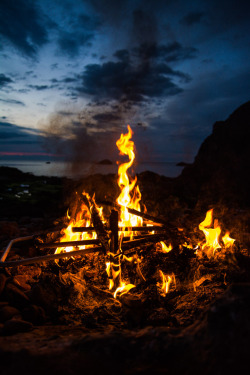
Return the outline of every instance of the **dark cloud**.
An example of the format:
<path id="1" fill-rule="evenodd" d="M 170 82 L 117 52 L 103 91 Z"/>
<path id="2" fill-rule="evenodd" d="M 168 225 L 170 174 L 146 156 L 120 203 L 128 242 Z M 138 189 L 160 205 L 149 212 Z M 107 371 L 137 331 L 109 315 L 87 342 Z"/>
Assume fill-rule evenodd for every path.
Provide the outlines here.
<path id="1" fill-rule="evenodd" d="M 0 139 L 5 141 L 8 140 L 12 140 L 18 138 L 22 138 L 22 140 L 21 142 L 25 142 L 25 140 L 23 138 L 32 138 L 32 140 L 38 136 L 31 134 L 27 133 L 30 132 L 30 128 L 20 127 L 8 122 L 0 122 Z"/>
<path id="2" fill-rule="evenodd" d="M 74 33 L 76 32 L 61 32 L 59 37 L 58 42 L 61 52 L 67 54 L 71 57 L 73 57 L 77 56 L 81 47 L 86 46 L 90 46 L 90 40 L 92 39 L 93 35 L 93 34 L 82 32 Z"/>
<path id="3" fill-rule="evenodd" d="M 14 82 L 13 81 L 12 79 L 8 77 L 3 74 L 0 74 L 0 88 L 9 84 L 10 83 Z"/>
<path id="4" fill-rule="evenodd" d="M 118 120 L 120 121 L 120 116 L 116 114 L 112 113 L 100 113 L 93 116 L 93 119 L 99 122 L 100 123 L 106 123 L 104 124 L 112 123 Z"/>
<path id="5" fill-rule="evenodd" d="M 61 110 L 61 111 L 56 112 L 58 113 L 58 115 L 62 116 L 66 116 L 70 117 L 71 116 L 75 116 L 75 113 L 74 112 Z"/>
<path id="6" fill-rule="evenodd" d="M 121 49 L 123 50 L 119 50 L 114 53 L 114 57 L 115 57 L 119 60 L 123 62 L 128 62 L 130 59 L 130 55 L 128 50 L 126 49 Z"/>
<path id="7" fill-rule="evenodd" d="M 174 44 L 165 46 L 163 45 L 159 46 L 155 44 L 142 46 L 133 50 L 133 54 L 136 54 L 135 61 L 131 61 L 131 53 L 126 49 L 116 51 L 114 55 L 119 61 L 117 62 L 111 61 L 100 64 L 90 64 L 86 66 L 84 71 L 80 77 L 82 85 L 77 88 L 80 93 L 112 99 L 116 99 L 124 101 L 129 100 L 133 102 L 139 102 L 150 98 L 165 97 L 175 95 L 181 92 L 182 88 L 177 85 L 173 80 L 174 76 L 180 78 L 186 82 L 190 81 L 190 77 L 184 73 L 174 70 L 163 61 L 168 59 L 186 59 L 189 52 L 179 44 Z M 160 58 L 162 62 L 159 64 Z"/>
<path id="8" fill-rule="evenodd" d="M 70 83 L 77 82 L 77 78 L 75 77 L 71 77 L 73 76 L 69 77 L 65 77 L 64 80 L 63 78 L 61 82 L 66 83 Z"/>
<path id="9" fill-rule="evenodd" d="M 190 26 L 197 23 L 200 23 L 202 18 L 204 17 L 204 13 L 202 12 L 192 12 L 190 13 L 189 13 L 184 17 L 180 20 L 180 23 L 184 25 Z"/>
<path id="10" fill-rule="evenodd" d="M 38 48 L 45 44 L 48 40 L 48 37 L 46 29 L 40 16 L 40 10 L 38 9 L 37 2 L 29 0 L 1 0 L 0 25 L 0 33 L 4 39 L 5 39 L 20 51 L 29 56 L 34 56 Z"/>
<path id="11" fill-rule="evenodd" d="M 63 28 L 58 24 L 58 34 L 59 34 L 57 42 L 61 53 L 65 54 L 71 57 L 76 57 L 79 53 L 82 47 L 91 47 L 91 42 L 100 24 L 100 22 L 96 16 L 91 17 L 86 14 L 80 14 L 75 18 L 68 9 L 69 19 L 65 18 Z"/>
<path id="12" fill-rule="evenodd" d="M 46 85 L 29 85 L 28 87 L 32 89 L 34 89 L 38 91 L 42 91 L 50 88 L 50 86 Z"/>
<path id="13" fill-rule="evenodd" d="M 11 104 L 25 106 L 24 102 L 13 99 L 0 99 L 0 101 L 7 104 Z"/>

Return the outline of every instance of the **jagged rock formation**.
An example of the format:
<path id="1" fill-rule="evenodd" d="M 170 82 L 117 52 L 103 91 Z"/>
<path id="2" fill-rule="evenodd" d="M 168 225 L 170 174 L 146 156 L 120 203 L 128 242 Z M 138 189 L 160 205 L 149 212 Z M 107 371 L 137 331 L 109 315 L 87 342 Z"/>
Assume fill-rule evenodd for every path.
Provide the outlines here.
<path id="1" fill-rule="evenodd" d="M 250 205 L 250 176 L 249 172 L 250 158 L 250 149 L 249 145 L 250 139 L 250 101 L 241 106 L 231 114 L 227 120 L 223 121 L 218 121 L 214 125 L 212 134 L 205 139 L 200 148 L 193 164 L 185 167 L 181 175 L 176 182 L 176 193 L 192 204 L 203 201 L 210 201 L 210 204 L 221 202 L 245 207 Z"/>

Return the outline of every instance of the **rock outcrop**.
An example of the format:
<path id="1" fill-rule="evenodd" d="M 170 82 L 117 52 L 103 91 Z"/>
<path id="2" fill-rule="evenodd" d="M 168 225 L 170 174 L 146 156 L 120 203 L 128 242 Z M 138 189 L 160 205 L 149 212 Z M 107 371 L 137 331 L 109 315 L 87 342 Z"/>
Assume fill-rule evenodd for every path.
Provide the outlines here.
<path id="1" fill-rule="evenodd" d="M 241 206 L 250 206 L 250 176 L 249 172 L 250 158 L 250 101 L 241 106 L 231 114 L 227 120 L 214 123 L 213 133 L 204 140 L 192 165 L 185 167 L 181 175 L 177 180 L 177 194 L 194 204 L 203 200 L 208 201 L 212 204 L 220 202 Z"/>

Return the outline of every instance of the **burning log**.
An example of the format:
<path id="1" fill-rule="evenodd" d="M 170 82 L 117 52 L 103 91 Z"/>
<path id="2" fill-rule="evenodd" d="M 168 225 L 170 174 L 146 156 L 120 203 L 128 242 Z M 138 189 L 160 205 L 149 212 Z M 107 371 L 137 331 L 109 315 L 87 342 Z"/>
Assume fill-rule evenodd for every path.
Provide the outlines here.
<path id="1" fill-rule="evenodd" d="M 161 231 L 166 229 L 162 226 L 155 226 L 151 225 L 153 226 L 133 226 L 129 228 L 122 228 L 122 230 L 118 228 L 118 232 L 125 231 L 140 232 Z M 89 232 L 95 231 L 95 228 L 93 227 L 73 227 L 72 230 L 74 233 Z"/>
<path id="2" fill-rule="evenodd" d="M 119 230 L 118 223 L 119 219 L 118 215 L 118 211 L 114 210 L 112 210 L 111 213 L 109 223 L 110 221 L 110 229 L 112 234 L 111 249 L 110 249 L 113 254 L 117 253 L 119 246 Z"/>
<path id="3" fill-rule="evenodd" d="M 106 228 L 100 216 L 100 211 L 97 207 L 94 198 L 92 198 L 88 195 L 87 194 L 83 194 L 83 198 L 90 212 L 92 221 L 100 243 L 101 243 L 105 253 L 109 252 L 109 247 L 110 237 Z"/>
<path id="4" fill-rule="evenodd" d="M 100 245 L 101 241 L 98 239 L 89 239 L 91 240 L 87 240 L 71 241 L 59 242 L 49 243 L 39 244 L 39 246 L 41 249 L 48 248 L 61 248 L 72 247 L 70 246 L 76 247 L 86 245 Z"/>

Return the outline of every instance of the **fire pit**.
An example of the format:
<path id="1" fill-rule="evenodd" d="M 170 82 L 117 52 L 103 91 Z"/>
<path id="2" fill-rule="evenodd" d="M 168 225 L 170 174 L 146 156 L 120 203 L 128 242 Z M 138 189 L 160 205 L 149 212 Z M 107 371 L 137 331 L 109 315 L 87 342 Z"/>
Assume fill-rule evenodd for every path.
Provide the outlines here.
<path id="1" fill-rule="evenodd" d="M 66 374 L 69 366 L 73 372 L 85 370 L 92 373 L 115 372 L 121 362 L 125 373 L 162 373 L 168 363 L 168 372 L 190 374 L 204 372 L 208 374 L 219 368 L 219 374 L 225 367 L 229 372 L 232 340 L 231 331 L 238 344 L 242 330 L 240 321 L 244 322 L 246 331 L 250 333 L 250 327 L 246 313 L 249 309 L 249 274 L 250 264 L 247 248 L 238 240 L 232 239 L 229 232 L 214 216 L 212 208 L 191 228 L 189 223 L 178 227 L 170 223 L 166 218 L 148 214 L 145 207 L 140 206 L 141 195 L 136 178 L 130 178 L 127 173 L 134 160 L 134 146 L 131 128 L 128 126 L 128 134 L 122 134 L 117 143 L 120 152 L 129 157 L 129 161 L 120 165 L 118 169 L 120 194 L 116 201 L 110 202 L 104 199 L 101 203 L 87 193 L 77 194 L 74 205 L 68 212 L 64 229 L 16 238 L 9 243 L 2 255 L 0 263 L 1 271 L 2 299 L 1 306 L 2 334 L 10 349 L 9 355 L 2 343 L 3 356 L 2 361 L 7 374 L 16 371 L 17 367 L 24 368 L 24 360 L 29 361 L 25 371 L 30 374 L 41 359 L 43 363 L 36 372 L 44 372 L 47 367 Z M 216 350 L 220 350 L 224 359 L 225 366 L 219 366 L 218 357 L 204 370 L 202 363 L 212 358 Z M 33 256 L 14 256 L 11 250 L 17 248 L 24 249 L 29 248 Z M 227 356 L 219 346 L 226 341 Z M 244 369 L 246 351 L 242 351 L 242 365 Z M 9 360 L 14 354 L 15 362 L 10 364 Z M 187 365 L 191 360 L 194 364 L 192 368 Z M 58 358 L 62 356 L 62 361 L 58 365 Z"/>

